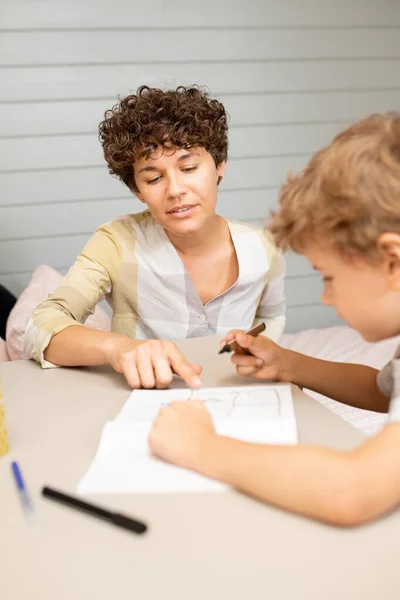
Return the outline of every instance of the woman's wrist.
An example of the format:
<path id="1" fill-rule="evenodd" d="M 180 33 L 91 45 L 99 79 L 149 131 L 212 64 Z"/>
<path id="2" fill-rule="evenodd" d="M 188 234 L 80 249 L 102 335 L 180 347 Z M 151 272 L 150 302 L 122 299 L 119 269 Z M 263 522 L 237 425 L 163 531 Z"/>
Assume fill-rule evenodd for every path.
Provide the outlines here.
<path id="1" fill-rule="evenodd" d="M 104 355 L 105 363 L 109 364 L 113 364 L 115 362 L 115 358 L 120 355 L 125 351 L 131 350 L 136 346 L 140 345 L 144 340 L 135 340 L 124 335 L 111 333 L 102 341 L 102 351 Z"/>

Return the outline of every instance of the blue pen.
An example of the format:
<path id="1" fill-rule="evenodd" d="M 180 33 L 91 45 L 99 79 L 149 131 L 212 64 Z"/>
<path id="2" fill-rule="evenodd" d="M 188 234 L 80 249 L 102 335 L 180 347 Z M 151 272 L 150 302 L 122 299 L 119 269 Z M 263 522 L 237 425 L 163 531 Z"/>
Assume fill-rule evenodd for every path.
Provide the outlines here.
<path id="1" fill-rule="evenodd" d="M 22 476 L 18 463 L 14 461 L 11 464 L 13 474 L 15 481 L 20 497 L 23 508 L 29 520 L 33 520 L 34 514 L 34 509 Z"/>

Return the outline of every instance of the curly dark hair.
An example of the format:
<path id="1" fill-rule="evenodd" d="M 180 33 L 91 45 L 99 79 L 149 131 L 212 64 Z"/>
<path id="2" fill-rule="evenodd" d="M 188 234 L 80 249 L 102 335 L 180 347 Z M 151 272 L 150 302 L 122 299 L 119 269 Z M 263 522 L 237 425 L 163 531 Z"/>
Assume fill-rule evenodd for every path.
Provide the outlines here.
<path id="1" fill-rule="evenodd" d="M 165 91 L 141 85 L 135 94 L 129 95 L 105 113 L 105 119 L 99 124 L 99 137 L 110 173 L 117 176 L 134 193 L 138 191 L 134 178 L 133 162 L 142 156 L 149 157 L 158 146 L 180 148 L 197 146 L 202 147 L 211 154 L 217 167 L 227 158 L 228 144 L 228 115 L 223 105 L 217 100 L 211 98 L 208 91 L 196 85 L 188 87 L 179 86 L 176 90 Z"/>

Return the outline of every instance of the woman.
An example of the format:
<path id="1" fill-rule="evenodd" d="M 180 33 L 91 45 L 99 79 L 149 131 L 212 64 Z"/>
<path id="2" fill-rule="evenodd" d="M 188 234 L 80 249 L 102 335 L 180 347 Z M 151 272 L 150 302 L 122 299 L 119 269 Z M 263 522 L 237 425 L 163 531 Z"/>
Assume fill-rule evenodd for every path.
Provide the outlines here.
<path id="1" fill-rule="evenodd" d="M 144 86 L 107 112 L 99 130 L 105 158 L 111 174 L 117 175 L 148 208 L 143 213 L 122 217 L 99 228 L 83 250 L 58 290 L 34 312 L 26 333 L 26 355 L 40 362 L 43 367 L 111 364 L 115 370 L 124 374 L 131 387 L 167 387 L 175 372 L 191 386 L 200 386 L 200 367 L 188 363 L 171 340 L 217 334 L 225 335 L 232 328 L 248 329 L 256 322 L 265 321 L 267 336 L 278 339 L 285 323 L 283 282 L 284 268 L 283 258 L 268 235 L 262 229 L 227 221 L 216 214 L 217 188 L 225 173 L 228 146 L 227 133 L 227 115 L 223 105 L 196 86 L 167 91 Z M 80 326 L 103 298 L 107 299 L 113 310 L 112 333 L 94 331 Z"/>

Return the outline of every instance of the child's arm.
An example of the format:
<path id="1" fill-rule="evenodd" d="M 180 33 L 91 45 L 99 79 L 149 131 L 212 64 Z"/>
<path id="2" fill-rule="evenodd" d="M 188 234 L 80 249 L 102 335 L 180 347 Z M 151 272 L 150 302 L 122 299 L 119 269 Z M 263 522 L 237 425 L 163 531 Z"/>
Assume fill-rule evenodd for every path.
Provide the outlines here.
<path id="1" fill-rule="evenodd" d="M 295 352 L 288 351 L 288 363 L 290 371 L 293 375 L 292 382 L 300 386 L 317 392 L 346 404 L 360 408 L 373 411 L 387 413 L 389 405 L 389 399 L 382 393 L 377 384 L 377 375 L 379 371 L 366 365 L 347 363 L 339 363 L 317 359 Z"/>
<path id="2" fill-rule="evenodd" d="M 315 446 L 274 446 L 246 443 L 216 434 L 209 414 L 201 403 L 185 403 L 177 402 L 161 410 L 150 434 L 149 441 L 152 452 L 164 460 L 196 471 L 204 475 L 217 479 L 265 502 L 312 518 L 345 526 L 360 524 L 373 519 L 400 504 L 400 423 L 391 423 L 378 435 L 372 438 L 353 451 L 343 452 Z"/>
<path id="3" fill-rule="evenodd" d="M 269 379 L 293 383 L 305 388 L 313 390 L 343 403 L 360 408 L 381 412 L 388 412 L 389 399 L 380 390 L 376 383 L 377 370 L 367 366 L 355 364 L 339 363 L 321 360 L 279 347 L 270 340 L 260 336 L 256 338 L 240 334 L 234 334 L 241 347 L 247 349 L 252 355 L 236 354 L 232 357 L 232 361 L 236 366 L 239 374 L 262 379 Z M 234 339 L 229 334 L 227 340 Z"/>

